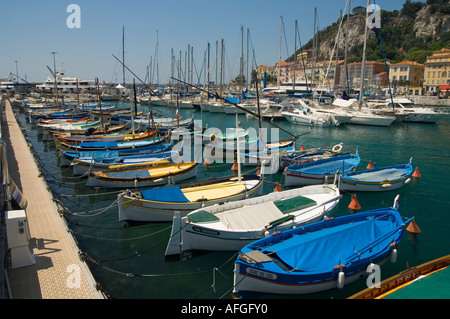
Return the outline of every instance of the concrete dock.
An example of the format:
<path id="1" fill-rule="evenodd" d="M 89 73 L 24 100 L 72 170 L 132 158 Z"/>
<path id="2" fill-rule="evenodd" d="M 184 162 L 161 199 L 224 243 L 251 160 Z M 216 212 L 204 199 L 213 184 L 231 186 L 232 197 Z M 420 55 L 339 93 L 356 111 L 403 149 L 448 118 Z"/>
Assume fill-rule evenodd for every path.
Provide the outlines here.
<path id="1" fill-rule="evenodd" d="M 18 124 L 12 110 L 10 102 L 6 100 L 5 114 L 6 118 L 3 123 L 2 137 L 7 145 L 9 173 L 28 201 L 28 205 L 26 209 L 27 219 L 30 230 L 30 246 L 35 258 L 35 264 L 7 270 L 9 289 L 13 299 L 102 299 L 106 297 L 96 288 L 97 284 L 85 262 L 79 258 L 79 252 L 76 242 L 69 232 L 65 220 L 60 214 L 44 179 L 41 175 L 21 129 Z"/>

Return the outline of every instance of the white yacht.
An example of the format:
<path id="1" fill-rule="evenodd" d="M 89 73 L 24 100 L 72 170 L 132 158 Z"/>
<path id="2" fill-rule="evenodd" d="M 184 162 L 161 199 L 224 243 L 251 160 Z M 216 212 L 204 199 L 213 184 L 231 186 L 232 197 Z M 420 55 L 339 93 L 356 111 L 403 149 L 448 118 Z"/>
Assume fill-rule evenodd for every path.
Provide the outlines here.
<path id="1" fill-rule="evenodd" d="M 67 93 L 72 93 L 77 91 L 77 79 L 78 81 L 78 89 L 82 91 L 84 90 L 95 89 L 95 80 L 82 80 L 75 78 L 65 77 L 63 72 L 61 71 L 56 73 L 57 87 L 57 91 Z M 49 76 L 45 82 L 41 84 L 36 86 L 36 88 L 41 90 L 46 91 L 52 92 L 55 87 L 55 78 Z"/>
<path id="2" fill-rule="evenodd" d="M 281 83 L 280 85 L 271 87 L 267 87 L 261 90 L 261 95 L 268 94 L 283 94 L 298 95 L 302 95 L 311 94 L 311 84 L 306 83 L 306 81 L 299 81 L 294 84 L 293 82 L 289 82 Z"/>
<path id="3" fill-rule="evenodd" d="M 394 114 L 400 122 L 435 123 L 447 115 L 443 112 L 439 112 L 431 108 L 414 106 L 414 103 L 410 100 L 406 98 L 393 98 L 394 108 L 392 108 L 392 102 L 390 98 L 380 103 L 374 102 L 369 104 L 369 106 L 374 113 Z"/>

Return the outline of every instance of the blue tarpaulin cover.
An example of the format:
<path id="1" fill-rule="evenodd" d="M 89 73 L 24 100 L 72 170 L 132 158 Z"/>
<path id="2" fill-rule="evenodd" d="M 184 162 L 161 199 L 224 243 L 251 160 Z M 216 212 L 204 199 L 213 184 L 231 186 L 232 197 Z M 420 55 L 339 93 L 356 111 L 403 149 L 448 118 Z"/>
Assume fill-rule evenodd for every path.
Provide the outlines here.
<path id="1" fill-rule="evenodd" d="M 170 186 L 158 188 L 154 188 L 143 190 L 141 192 L 142 197 L 147 200 L 159 201 L 168 202 L 178 202 L 185 203 L 190 202 L 185 196 L 178 185 L 173 185 L 175 186 Z"/>
<path id="2" fill-rule="evenodd" d="M 347 258 L 376 240 L 393 229 L 395 225 L 391 221 L 371 219 L 341 225 L 302 235 L 293 237 L 289 239 L 265 248 L 265 252 L 276 252 L 280 259 L 291 267 L 301 271 L 311 272 L 316 271 L 324 271 L 332 269 L 335 265 L 339 265 L 345 263 Z M 382 243 L 377 245 L 372 249 L 362 254 L 361 259 L 373 254 L 375 254 L 389 244 L 391 237 L 385 239 L 386 243 Z"/>
<path id="3" fill-rule="evenodd" d="M 116 141 L 109 141 L 105 142 L 83 142 L 78 146 L 83 147 L 94 147 L 103 148 L 112 147 L 116 147 L 118 146 Z"/>

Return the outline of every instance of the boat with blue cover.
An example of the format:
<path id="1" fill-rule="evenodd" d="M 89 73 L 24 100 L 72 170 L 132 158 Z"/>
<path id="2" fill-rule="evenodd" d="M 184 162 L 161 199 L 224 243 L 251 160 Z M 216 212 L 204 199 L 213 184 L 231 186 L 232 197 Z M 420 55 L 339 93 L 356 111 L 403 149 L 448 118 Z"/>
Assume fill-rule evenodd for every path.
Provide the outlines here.
<path id="1" fill-rule="evenodd" d="M 263 187 L 263 179 L 261 175 L 253 174 L 243 174 L 240 179 L 236 176 L 232 176 L 217 178 L 213 178 L 201 181 L 141 190 L 127 190 L 118 195 L 119 221 L 171 222 L 175 211 L 179 212 L 183 216 L 192 211 L 203 207 L 230 202 L 252 197 L 261 194 Z"/>
<path id="2" fill-rule="evenodd" d="M 136 149 L 153 145 L 158 144 L 163 142 L 166 138 L 164 135 L 163 137 L 138 140 L 114 141 L 116 140 L 108 141 L 83 141 L 79 144 L 69 144 L 61 141 L 59 148 L 65 150 L 84 151 L 107 150 L 113 150 Z"/>
<path id="3" fill-rule="evenodd" d="M 343 191 L 388 191 L 397 189 L 407 184 L 411 181 L 411 176 L 413 172 L 412 157 L 408 164 L 404 164 L 370 169 L 359 171 L 341 174 L 339 178 L 339 188 Z"/>
<path id="4" fill-rule="evenodd" d="M 323 184 L 327 180 L 331 181 L 335 178 L 335 174 L 339 171 L 339 174 L 349 172 L 356 169 L 360 163 L 361 160 L 357 149 L 355 154 L 345 154 L 315 161 L 286 167 L 284 171 L 285 181 L 285 186 L 295 186 L 304 185 Z"/>
<path id="5" fill-rule="evenodd" d="M 81 151 L 73 150 L 65 151 L 61 152 L 60 161 L 60 167 L 69 167 L 75 158 L 86 157 L 92 157 L 96 159 L 104 158 L 103 159 L 120 156 L 142 155 L 142 154 L 146 155 L 169 151 L 173 144 L 152 144 L 143 147 L 135 148 L 130 148 L 117 150 L 108 150 L 102 149 L 86 151 Z"/>
<path id="6" fill-rule="evenodd" d="M 391 261 L 395 262 L 397 257 L 397 248 L 403 236 L 406 227 L 413 219 L 403 220 L 397 209 L 399 196 L 396 196 L 393 208 L 382 208 L 322 221 L 282 232 L 256 241 L 246 246 L 241 250 L 235 264 L 233 293 L 252 292 L 283 294 L 303 294 L 317 292 L 335 288 L 340 288 L 359 279 L 368 270 L 373 270 L 376 264 L 381 265 L 391 256 Z"/>

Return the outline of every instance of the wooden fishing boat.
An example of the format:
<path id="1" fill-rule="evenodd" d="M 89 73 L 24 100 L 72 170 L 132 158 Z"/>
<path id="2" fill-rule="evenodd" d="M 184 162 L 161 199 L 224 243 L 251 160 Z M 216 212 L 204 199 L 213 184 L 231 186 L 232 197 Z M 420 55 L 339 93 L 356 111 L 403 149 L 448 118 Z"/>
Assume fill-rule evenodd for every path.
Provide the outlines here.
<path id="1" fill-rule="evenodd" d="M 260 175 L 252 174 L 248 174 L 241 177 L 232 176 L 210 179 L 203 181 L 163 187 L 147 189 L 139 191 L 134 191 L 128 190 L 118 195 L 119 221 L 171 222 L 175 211 L 179 212 L 182 217 L 193 210 L 217 204 L 240 200 L 258 195 L 262 192 L 263 180 Z"/>
<path id="2" fill-rule="evenodd" d="M 171 144 L 154 144 L 150 145 L 137 148 L 129 148 L 117 150 L 109 150 L 101 149 L 89 151 L 76 151 L 78 150 L 62 151 L 60 158 L 61 161 L 60 166 L 63 167 L 69 167 L 75 158 L 83 157 L 106 158 L 121 156 L 127 156 L 143 154 L 151 154 L 168 151 L 172 146 Z"/>
<path id="3" fill-rule="evenodd" d="M 134 149 L 162 143 L 165 140 L 166 136 L 162 136 L 164 137 L 135 140 L 117 141 L 114 140 L 102 142 L 100 141 L 84 141 L 79 144 L 70 144 L 63 142 L 59 142 L 59 149 L 67 151 L 67 150 L 78 151 L 84 151 L 107 150 L 113 150 Z"/>
<path id="4" fill-rule="evenodd" d="M 337 144 L 331 148 L 315 148 L 303 150 L 300 150 L 290 154 L 284 154 L 280 156 L 279 161 L 280 161 L 279 168 L 280 171 L 283 171 L 286 167 L 299 164 L 315 161 L 320 159 L 324 159 L 333 157 L 341 154 L 342 146 L 343 148 L 343 143 L 339 143 L 341 144 Z"/>
<path id="5" fill-rule="evenodd" d="M 447 285 L 450 271 L 450 254 L 408 269 L 400 273 L 382 281 L 378 287 L 373 287 L 365 289 L 349 297 L 348 299 L 449 299 L 450 293 Z"/>
<path id="6" fill-rule="evenodd" d="M 397 189 L 407 184 L 411 181 L 411 176 L 413 172 L 412 157 L 409 163 L 400 165 L 376 168 L 365 170 L 341 174 L 339 178 L 339 188 L 344 191 L 388 191 Z"/>
<path id="7" fill-rule="evenodd" d="M 273 169 L 279 170 L 279 158 L 282 156 L 287 156 L 295 152 L 295 146 L 291 146 L 289 147 L 283 147 L 278 149 L 274 148 L 272 149 L 266 149 L 261 151 L 255 152 L 248 152 L 241 155 L 241 161 L 244 166 L 258 166 L 264 162 L 266 166 L 268 165 L 272 165 L 272 160 L 276 160 L 277 167 Z"/>
<path id="8" fill-rule="evenodd" d="M 397 248 L 403 236 L 405 228 L 412 220 L 403 221 L 398 209 L 398 195 L 394 203 L 394 207 L 373 210 L 322 221 L 282 232 L 254 242 L 246 246 L 241 250 L 235 264 L 233 293 L 250 291 L 263 293 L 286 294 L 303 294 L 317 292 L 335 288 L 340 288 L 361 278 L 368 268 L 376 264 L 381 265 L 390 257 L 395 262 L 397 254 Z"/>
<path id="9" fill-rule="evenodd" d="M 166 256 L 181 254 L 185 251 L 237 251 L 247 244 L 264 237 L 271 233 L 292 228 L 321 220 L 335 208 L 341 197 L 337 185 L 330 184 L 326 185 L 315 185 L 272 193 L 265 195 L 233 202 L 201 208 L 182 217 L 175 211 L 170 239 L 166 251 Z"/>
<path id="10" fill-rule="evenodd" d="M 147 168 L 133 169 L 123 169 L 119 166 L 113 169 L 91 173 L 88 178 L 87 185 L 89 187 L 120 188 L 136 188 L 157 186 L 167 184 L 172 184 L 192 178 L 196 176 L 198 163 L 192 162 L 187 163 L 173 164 L 158 164 L 150 163 Z"/>
<path id="11" fill-rule="evenodd" d="M 331 181 L 334 179 L 336 172 L 345 173 L 353 170 L 357 168 L 361 160 L 358 151 L 354 154 L 348 154 L 335 156 L 330 158 L 317 160 L 315 161 L 286 167 L 284 171 L 285 181 L 285 186 L 294 186 L 303 185 L 322 184 L 327 180 Z"/>
<path id="12" fill-rule="evenodd" d="M 151 163 L 158 161 L 166 161 L 163 163 L 168 163 L 173 162 L 173 158 L 177 156 L 180 153 L 176 151 L 167 151 L 169 152 L 154 153 L 135 155 L 121 156 L 99 157 L 90 156 L 86 157 L 79 157 L 72 160 L 71 166 L 73 169 L 73 175 L 76 176 L 85 175 L 92 172 L 112 169 L 119 166 L 125 169 L 145 168 Z"/>
<path id="13" fill-rule="evenodd" d="M 137 133 L 127 132 L 119 132 L 115 133 L 94 135 L 89 136 L 79 135 L 63 134 L 56 136 L 57 143 L 62 142 L 69 144 L 79 144 L 83 142 L 96 142 L 117 141 L 121 141 L 140 140 L 147 139 L 155 135 L 154 132 L 141 132 Z"/>

